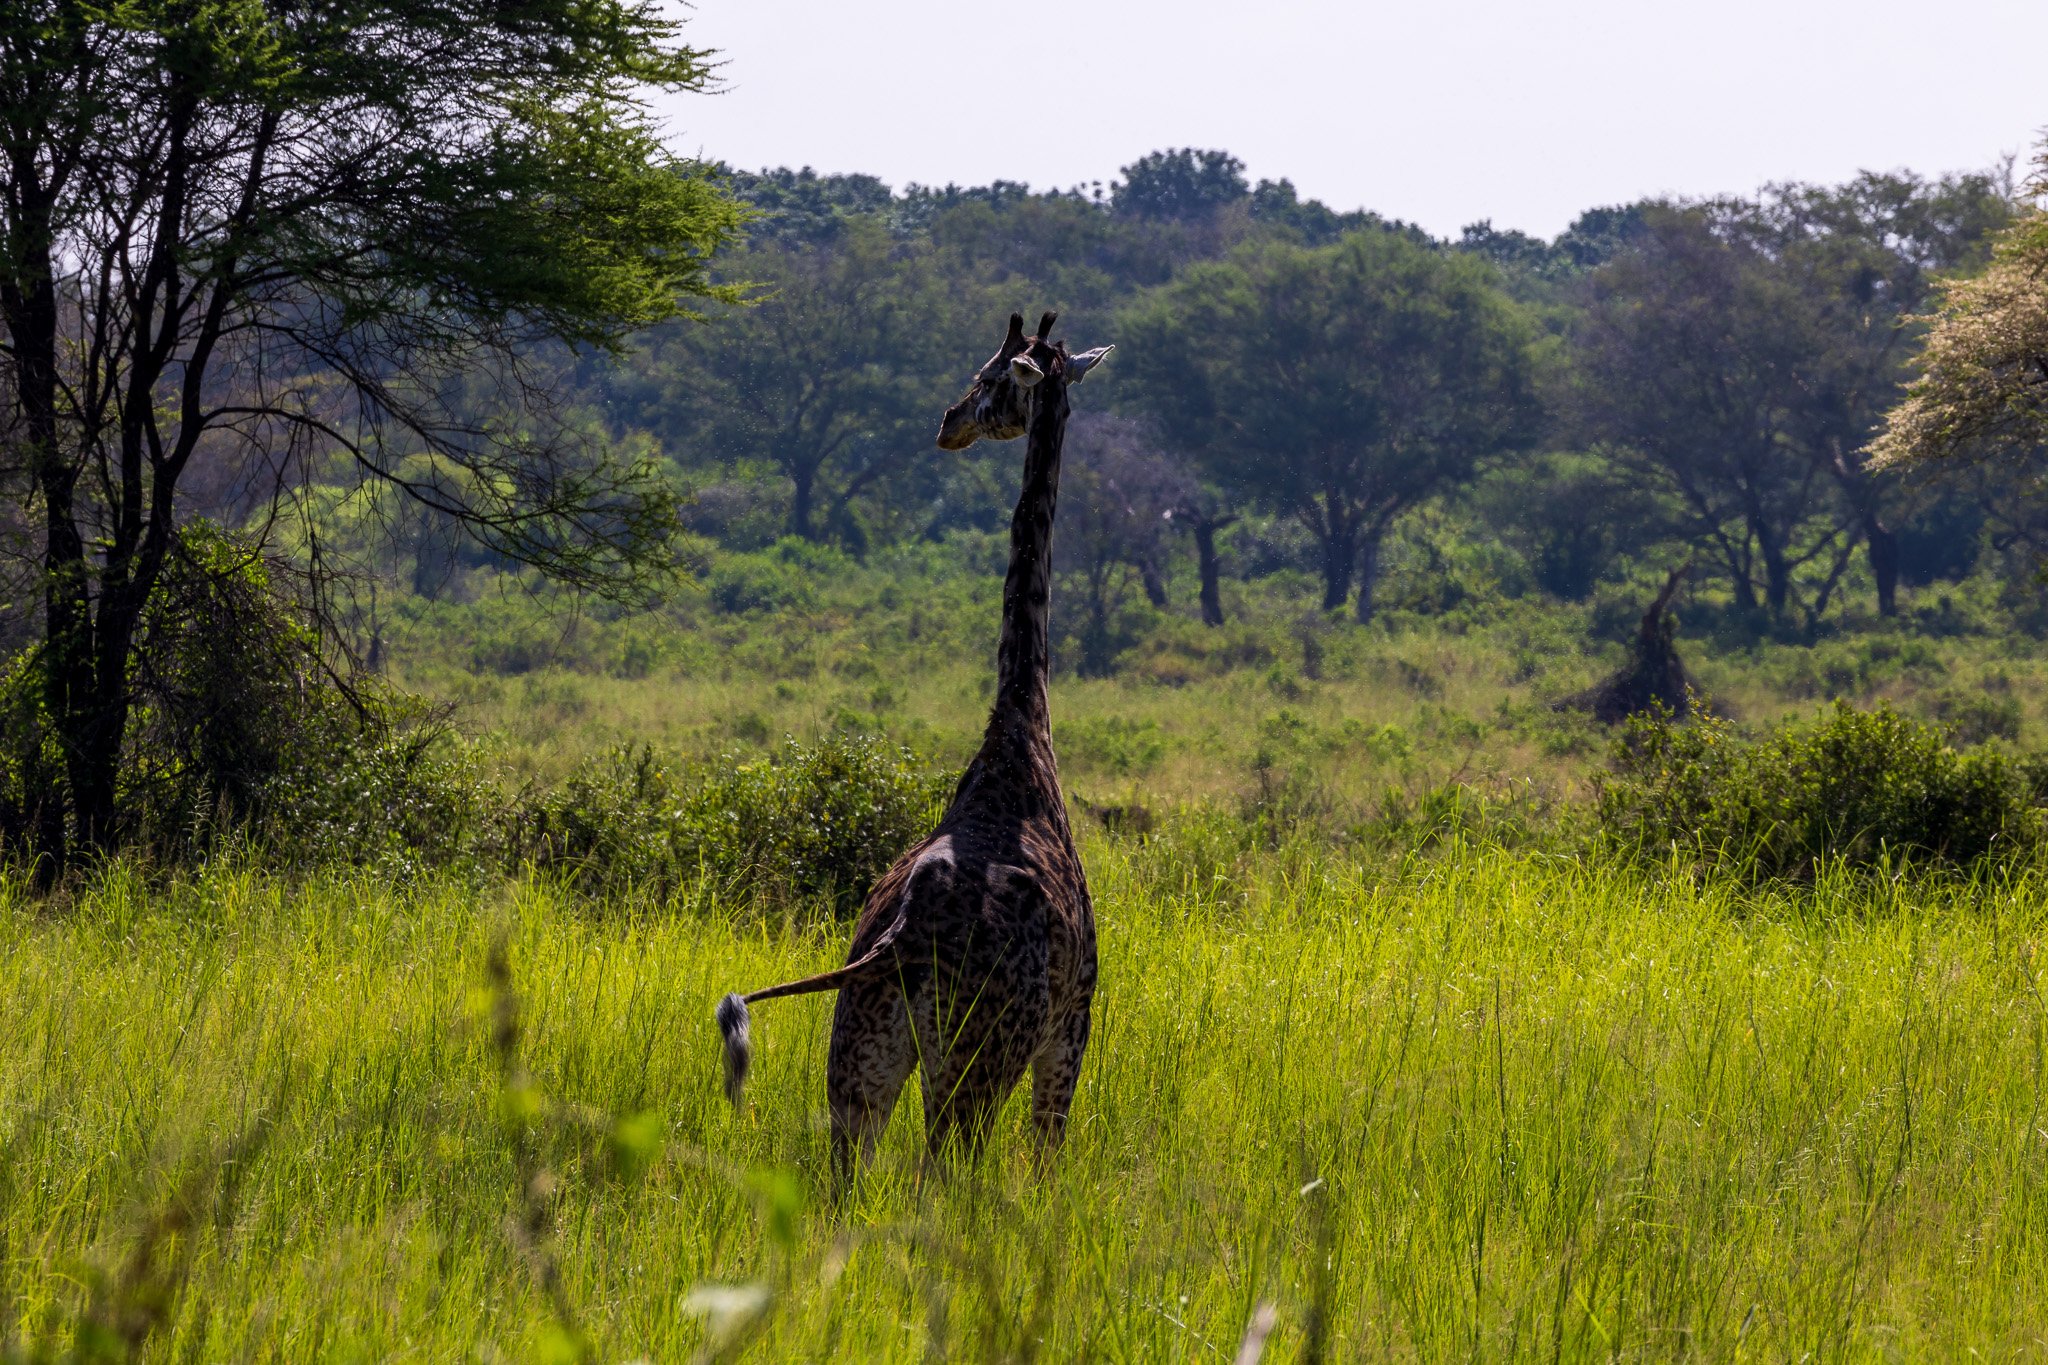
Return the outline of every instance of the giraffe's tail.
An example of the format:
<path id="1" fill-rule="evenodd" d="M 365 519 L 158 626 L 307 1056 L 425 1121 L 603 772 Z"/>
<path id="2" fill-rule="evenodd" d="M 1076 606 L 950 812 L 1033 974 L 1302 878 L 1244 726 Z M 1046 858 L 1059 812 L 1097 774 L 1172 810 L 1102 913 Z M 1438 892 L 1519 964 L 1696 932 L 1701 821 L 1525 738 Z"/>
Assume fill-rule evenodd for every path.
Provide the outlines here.
<path id="1" fill-rule="evenodd" d="M 734 992 L 725 996 L 716 1007 L 716 1018 L 723 1040 L 724 1090 L 729 1101 L 738 1106 L 751 1065 L 752 1047 L 750 1035 L 750 1016 L 746 1000 Z"/>
<path id="2" fill-rule="evenodd" d="M 780 997 L 836 990 L 846 985 L 883 974 L 893 969 L 890 951 L 902 926 L 900 918 L 867 954 L 841 968 L 743 995 L 733 992 L 721 998 L 714 1015 L 723 1040 L 724 1089 L 729 1100 L 737 1107 L 752 1063 L 750 1003 Z"/>
<path id="3" fill-rule="evenodd" d="M 923 859 L 914 867 L 897 904 L 895 917 L 866 953 L 841 968 L 745 994 L 729 993 L 716 1006 L 715 1018 L 723 1040 L 724 1089 L 729 1100 L 737 1107 L 752 1063 L 749 1004 L 773 998 L 836 990 L 855 982 L 884 976 L 895 970 L 896 949 L 908 923 L 915 889 L 928 871 L 951 870 L 950 860 Z"/>

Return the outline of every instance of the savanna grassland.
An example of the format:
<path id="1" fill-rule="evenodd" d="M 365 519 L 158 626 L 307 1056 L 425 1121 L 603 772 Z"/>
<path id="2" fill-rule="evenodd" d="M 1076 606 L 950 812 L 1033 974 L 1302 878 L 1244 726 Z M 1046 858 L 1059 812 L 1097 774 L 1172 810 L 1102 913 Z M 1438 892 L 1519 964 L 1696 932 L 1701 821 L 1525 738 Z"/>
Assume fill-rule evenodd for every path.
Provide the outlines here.
<path id="1" fill-rule="evenodd" d="M 670 105 L 721 85 L 688 7 L 609 0 L 6 4 L 0 7 L 0 1364 L 761 1360 L 2039 1360 L 2048 1355 L 2048 403 L 2048 152 L 2034 164 L 1590 206 L 1549 239 L 1477 220 L 1453 235 L 1312 198 L 1215 147 L 1144 151 L 1104 185 L 890 185 L 870 173 L 738 167 L 681 151 Z M 980 1163 L 927 1163 L 911 1093 L 870 1169 L 841 1199 L 825 1172 L 825 997 L 762 1002 L 745 1105 L 722 1094 L 714 1001 L 837 964 L 868 889 L 939 818 L 988 708 L 1020 456 L 1030 453 L 1016 562 L 1051 574 L 1052 730 L 1101 932 L 1102 984 L 1066 1149 L 1039 1160 L 1014 1098 Z"/>
<path id="2" fill-rule="evenodd" d="M 697 760 L 765 755 L 784 738 L 842 730 L 881 732 L 950 768 L 971 755 L 986 716 L 1004 548 L 996 537 L 957 536 L 942 545 L 898 547 L 862 561 L 790 540 L 760 553 L 719 553 L 680 599 L 657 611 L 552 610 L 501 578 L 462 601 L 404 602 L 382 626 L 395 678 L 461 706 L 462 729 L 512 771 L 550 781 L 605 746 L 646 744 Z M 1501 597 L 1480 587 L 1451 612 L 1389 612 L 1367 629 L 1309 610 L 1298 574 L 1225 584 L 1230 624 L 1206 629 L 1178 609 L 1151 611 L 1131 586 L 1118 602 L 1116 667 L 1104 677 L 1062 671 L 1053 680 L 1062 773 L 1072 791 L 1097 804 L 1134 799 L 1163 806 L 1257 793 L 1262 772 L 1312 779 L 1343 801 L 1377 803 L 1391 787 L 1412 796 L 1452 778 L 1483 789 L 1536 788 L 1547 798 L 1569 794 L 1603 763 L 1611 736 L 1580 713 L 1554 705 L 1620 665 L 1654 581 L 1620 585 L 1581 605 Z M 1818 639 L 1775 637 L 1730 613 L 1724 597 L 1703 590 L 1682 604 L 1684 661 L 1698 689 L 1718 709 L 1753 727 L 1812 714 L 1825 701 L 1891 705 L 1973 741 L 2025 742 L 2048 723 L 2039 641 L 1994 608 L 1999 586 L 1987 577 L 1912 593 L 1903 620 L 1850 619 Z M 1055 614 L 1056 649 L 1071 658 L 1079 610 L 1069 594 Z"/>
<path id="3" fill-rule="evenodd" d="M 1142 620 L 1116 677 L 1055 680 L 1055 728 L 1070 789 L 1086 802 L 1146 806 L 1149 832 L 1076 812 L 1101 924 L 1105 982 L 1068 1148 L 1048 1173 L 1032 1166 L 1016 1101 L 978 1170 L 924 1176 L 919 1098 L 907 1094 L 871 1177 L 840 1207 L 827 1194 L 822 1092 L 827 999 L 761 1006 L 755 1080 L 738 1115 L 718 1092 L 714 1000 L 838 962 L 845 930 L 820 907 L 736 895 L 711 878 L 616 893 L 542 870 L 265 871 L 260 847 L 178 873 L 119 863 L 50 897 L 15 879 L 0 890 L 5 1315 L 19 1352 L 173 1360 L 925 1359 L 1233 1359 L 1249 1332 L 1274 1359 L 2032 1359 L 2048 1340 L 2047 881 L 2027 858 L 1956 871 L 1902 859 L 1762 883 L 1673 855 L 1630 859 L 1589 837 L 1585 794 L 1609 740 L 1584 717 L 1550 707 L 1619 659 L 1590 607 L 1333 626 L 1246 591 L 1226 629 Z M 827 562 L 797 549 L 714 562 L 699 589 L 661 612 L 560 614 L 507 589 L 406 606 L 385 627 L 393 675 L 454 702 L 463 760 L 505 790 L 562 782 L 616 744 L 652 744 L 682 764 L 765 764 L 783 737 L 877 729 L 948 766 L 973 742 L 984 704 L 993 584 L 948 564 Z M 1686 638 L 1687 663 L 1751 730 L 1837 694 L 2022 743 L 2038 725 L 2030 648 L 2001 631 L 1944 631 L 1933 602 L 1923 616 L 1810 644 Z"/>
<path id="4" fill-rule="evenodd" d="M 5 903 L 6 1294 L 16 1327 L 72 1320 L 116 1338 L 139 1314 L 162 1313 L 145 1358 L 285 1360 L 679 1358 L 719 1348 L 757 1358 L 1227 1359 L 1270 1303 L 1275 1358 L 2030 1359 L 2048 1327 L 2048 1179 L 2041 878 L 1824 882 L 1796 893 L 1743 895 L 1681 876 L 1459 846 L 1369 873 L 1310 857 L 1274 858 L 1249 885 L 1219 887 L 1167 840 L 1140 848 L 1089 839 L 1106 962 L 1097 1029 L 1067 1151 L 1047 1177 L 1032 1172 L 1014 1103 L 980 1169 L 920 1183 L 917 1098 L 906 1099 L 871 1178 L 843 1208 L 822 1194 L 823 1001 L 762 1008 L 757 1083 L 737 1117 L 718 1094 L 710 1006 L 721 992 L 834 962 L 839 935 L 733 919 L 687 898 L 659 913 L 606 915 L 527 882 L 476 890 L 346 879 L 284 884 L 223 869 L 167 892 L 111 877 L 56 916 L 12 890 Z M 552 1230 L 529 1252 L 518 1230 L 539 1203 Z M 494 989 L 485 963 L 506 943 L 511 983 Z"/>

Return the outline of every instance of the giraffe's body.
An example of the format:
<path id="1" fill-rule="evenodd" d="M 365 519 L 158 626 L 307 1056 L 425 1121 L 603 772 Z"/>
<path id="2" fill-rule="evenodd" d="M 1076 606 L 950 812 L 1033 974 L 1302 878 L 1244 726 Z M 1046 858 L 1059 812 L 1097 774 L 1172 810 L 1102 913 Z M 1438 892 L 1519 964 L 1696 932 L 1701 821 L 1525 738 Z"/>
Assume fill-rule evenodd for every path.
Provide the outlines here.
<path id="1" fill-rule="evenodd" d="M 972 1155 L 1002 1103 L 1029 1067 L 1033 1073 L 1032 1116 L 1042 1144 L 1061 1141 L 1087 1041 L 1097 968 L 1093 911 L 1058 780 L 1046 707 L 1050 549 L 1068 407 L 1066 392 L 1108 349 L 1072 356 L 1046 338 L 1055 318 L 1049 313 L 1029 339 L 1015 315 L 1003 346 L 941 424 L 940 445 L 959 450 L 978 438 L 1028 437 L 1023 484 L 1013 522 L 994 702 L 985 738 L 935 833 L 903 855 L 872 889 L 856 927 L 846 968 L 721 1002 L 718 1013 L 726 1044 L 728 1092 L 736 1099 L 750 1059 L 748 1003 L 780 995 L 839 989 L 826 1072 L 835 1168 L 843 1179 L 873 1148 L 911 1072 L 921 1064 L 928 1144 L 935 1155 L 956 1138 Z"/>

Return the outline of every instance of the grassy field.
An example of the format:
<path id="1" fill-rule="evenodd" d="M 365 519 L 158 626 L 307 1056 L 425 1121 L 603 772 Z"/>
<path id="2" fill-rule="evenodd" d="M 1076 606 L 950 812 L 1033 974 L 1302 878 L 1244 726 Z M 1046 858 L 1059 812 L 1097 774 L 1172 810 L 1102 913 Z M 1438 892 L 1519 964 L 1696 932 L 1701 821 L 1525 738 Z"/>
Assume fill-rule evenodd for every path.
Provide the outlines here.
<path id="1" fill-rule="evenodd" d="M 978 743 L 992 681 L 1001 557 L 994 546 L 951 545 L 879 552 L 866 564 L 818 548 L 722 556 L 690 592 L 658 612 L 550 612 L 503 581 L 484 579 L 462 600 L 408 604 L 389 618 L 388 655 L 400 683 L 459 704 L 458 725 L 481 742 L 492 764 L 518 779 L 548 784 L 606 745 L 647 743 L 688 760 L 768 753 L 788 734 L 807 739 L 839 729 L 882 733 L 951 768 Z M 1054 676 L 1055 737 L 1069 791 L 1095 803 L 1236 800 L 1279 773 L 1313 784 L 1368 817 L 1391 789 L 1413 797 L 1449 780 L 1497 794 L 1517 789 L 1546 799 L 1578 795 L 1605 757 L 1609 736 L 1584 716 L 1552 705 L 1617 667 L 1651 586 L 1623 587 L 1588 605 L 1493 600 L 1434 617 L 1392 611 L 1369 628 L 1307 610 L 1311 587 L 1285 576 L 1226 586 L 1232 624 L 1213 631 L 1191 619 L 1186 583 L 1172 613 L 1154 613 L 1134 594 L 1124 609 L 1129 643 L 1111 677 Z M 1686 602 L 1679 648 L 1703 691 L 1748 726 L 1812 713 L 1830 698 L 1895 707 L 1956 728 L 1960 738 L 2039 743 L 2048 730 L 2048 669 L 2036 638 L 2012 631 L 1988 602 L 1991 583 L 1911 594 L 1899 622 L 1854 621 L 1806 643 L 1749 637 L 1725 626 L 1713 601 Z M 1070 630 L 1078 611 L 1073 592 L 1061 593 L 1054 619 Z M 1056 660 L 1075 657 L 1072 641 L 1055 640 Z"/>
<path id="2" fill-rule="evenodd" d="M 1144 846 L 1089 840 L 1106 959 L 1098 1022 L 1067 1151 L 1049 1178 L 1033 1176 L 1014 1101 L 980 1170 L 921 1182 L 918 1103 L 901 1108 L 873 1176 L 843 1209 L 824 1201 L 823 999 L 764 1004 L 749 1108 L 735 1117 L 715 1085 L 714 999 L 836 960 L 843 932 L 773 925 L 686 900 L 659 913 L 609 914 L 534 885 L 391 887 L 343 879 L 288 884 L 225 868 L 167 888 L 116 871 L 59 907 L 0 891 L 0 1327 L 19 1353 L 152 1331 L 147 1360 L 571 1360 L 579 1332 L 598 1361 L 684 1359 L 717 1343 L 755 1358 L 1226 1360 L 1270 1303 L 1269 1359 L 1299 1359 L 1317 1338 L 1329 1359 L 2036 1359 L 2048 1354 L 2047 877 L 1947 882 L 1843 876 L 1797 892 L 1748 892 L 1556 858 L 1453 847 L 1367 874 L 1300 849 L 1269 854 L 1256 877 L 1218 882 L 1168 838 Z M 510 991 L 486 972 L 499 936 L 509 946 Z M 509 1053 L 495 1029 L 509 1007 L 522 1025 Z"/>
<path id="3" fill-rule="evenodd" d="M 1358 625 L 1301 613 L 1301 583 L 1234 583 L 1222 631 L 1137 605 L 1113 676 L 1054 678 L 1055 737 L 1069 791 L 1086 801 L 1147 804 L 1160 818 L 1148 842 L 1077 815 L 1102 927 L 1105 983 L 1068 1149 L 1049 1174 L 1033 1169 L 1016 1101 L 978 1170 L 925 1174 L 918 1098 L 906 1098 L 875 1170 L 845 1205 L 826 1198 L 823 1088 L 828 998 L 763 1004 L 748 1108 L 735 1116 L 718 1091 L 714 1000 L 840 961 L 844 927 L 701 893 L 605 902 L 480 861 L 438 872 L 280 876 L 230 854 L 191 874 L 119 865 L 46 898 L 0 879 L 0 1360 L 660 1361 L 707 1358 L 1231 1360 L 1256 1323 L 1271 1359 L 2048 1359 L 2048 868 L 2035 861 L 1951 878 L 1870 868 L 1773 889 L 1608 861 L 1574 833 L 1611 736 L 1553 703 L 1614 667 L 1637 600 L 1491 603 Z M 870 565 L 792 547 L 712 561 L 693 590 L 659 611 L 560 611 L 489 578 L 391 608 L 379 638 L 394 682 L 449 703 L 473 771 L 492 792 L 542 791 L 611 745 L 650 743 L 677 766 L 771 754 L 786 734 L 881 733 L 946 768 L 972 749 L 987 705 L 998 563 L 995 541 L 879 553 Z M 2000 629 L 1980 585 L 1805 642 L 1747 636 L 1704 602 L 1680 649 L 1717 703 L 1752 728 L 1841 697 L 1939 721 L 1959 743 L 2037 744 L 2048 675 L 2035 639 Z M 1446 782 L 1496 800 L 1408 821 Z"/>

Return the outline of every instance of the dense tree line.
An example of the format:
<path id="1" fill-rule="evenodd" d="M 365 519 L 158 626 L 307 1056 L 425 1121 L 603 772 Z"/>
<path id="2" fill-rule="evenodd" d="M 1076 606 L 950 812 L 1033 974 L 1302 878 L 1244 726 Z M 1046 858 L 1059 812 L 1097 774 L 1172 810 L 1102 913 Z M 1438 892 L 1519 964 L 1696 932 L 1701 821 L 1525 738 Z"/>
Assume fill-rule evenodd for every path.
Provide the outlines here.
<path id="1" fill-rule="evenodd" d="M 684 529 L 742 551 L 787 536 L 851 549 L 1000 527 L 1014 486 L 1011 452 L 938 453 L 932 427 L 1002 314 L 1055 308 L 1078 333 L 1123 347 L 1079 417 L 1061 556 L 1078 668 L 1114 668 L 1134 602 L 1224 622 L 1229 578 L 1292 571 L 1362 623 L 1384 607 L 1387 558 L 1491 554 L 1506 590 L 1585 600 L 1606 585 L 1653 583 L 1679 561 L 1754 629 L 1810 635 L 1844 608 L 1893 615 L 1902 588 L 1970 574 L 1988 548 L 2023 595 L 2048 544 L 2042 216 L 2000 176 L 1864 175 L 1842 186 L 1771 186 L 1752 197 L 1595 207 L 1550 241 L 1477 222 L 1451 241 L 1365 211 L 1337 211 L 1212 149 L 1151 152 L 1109 184 L 1043 192 L 1017 183 L 891 187 L 872 176 L 703 166 L 667 154 L 633 88 L 701 89 L 709 69 L 672 20 L 624 0 L 343 4 L 316 22 L 291 5 L 86 7 L 30 0 L 0 18 L 0 825 L 0 836 L 58 863 L 123 840 L 136 737 L 177 711 L 145 696 L 167 641 L 211 638 L 164 614 L 248 589 L 294 597 L 307 648 L 279 656 L 278 688 L 291 692 L 351 663 L 333 653 L 352 586 L 387 579 L 430 595 L 470 565 L 532 570 L 580 589 L 635 599 L 698 555 Z M 244 777 L 193 786 L 192 808 L 261 789 Z"/>
<path id="2" fill-rule="evenodd" d="M 630 335 L 735 292 L 709 278 L 708 257 L 737 234 L 741 205 L 698 168 L 668 154 L 634 89 L 701 90 L 711 69 L 670 18 L 629 0 L 381 3 L 81 6 L 57 0 L 13 0 L 0 11 L 0 507 L 0 599 L 37 604 L 31 647 L 0 669 L 0 841 L 24 844 L 46 871 L 122 842 L 138 802 L 132 752 L 153 716 L 139 705 L 160 641 L 188 637 L 163 612 L 220 595 L 169 590 L 181 575 L 246 577 L 253 561 L 275 555 L 305 575 L 314 614 L 330 586 L 336 508 L 349 499 L 419 510 L 497 556 L 596 592 L 625 593 L 668 570 L 676 500 L 668 471 L 609 440 L 590 415 L 562 411 L 537 367 L 556 348 L 615 354 Z M 250 532 L 242 551 L 203 553 L 192 520 L 209 509 Z M 213 793 L 226 804 L 252 784 L 228 781 Z"/>
<path id="3" fill-rule="evenodd" d="M 575 367 L 575 392 L 617 432 L 648 434 L 694 488 L 693 525 L 738 548 L 784 534 L 852 546 L 997 524 L 1008 492 L 1001 454 L 954 458 L 930 450 L 929 426 L 976 354 L 987 316 L 1043 306 L 1123 344 L 1101 401 L 1133 425 L 1105 446 L 1127 506 L 1155 508 L 1166 530 L 1123 517 L 1074 539 L 1067 567 L 1096 614 L 1115 563 L 1155 601 L 1171 601 L 1176 564 L 1201 579 L 1204 619 L 1220 620 L 1216 575 L 1230 571 L 1230 526 L 1256 527 L 1262 546 L 1321 580 L 1321 606 L 1371 618 L 1388 537 L 1421 506 L 1449 506 L 1523 562 L 1536 589 L 1567 599 L 1692 558 L 1697 579 L 1767 629 L 1810 632 L 1859 592 L 1858 610 L 1895 614 L 1901 587 L 1966 573 L 2013 499 L 1996 474 L 1932 482 L 1873 464 L 1865 450 L 1908 380 L 1923 323 L 1943 280 L 1980 268 L 2021 203 L 2001 176 L 1866 174 L 1842 186 L 1774 185 L 1751 197 L 1594 208 L 1549 242 L 1479 222 L 1447 242 L 1404 224 L 1303 199 L 1288 181 L 1251 182 L 1227 153 L 1181 149 L 1141 157 L 1113 185 L 1043 193 L 1015 184 L 893 190 L 872 177 L 726 171 L 727 183 L 756 209 L 748 247 L 725 262 L 724 277 L 753 291 L 709 328 L 658 327 L 635 355 Z"/>

